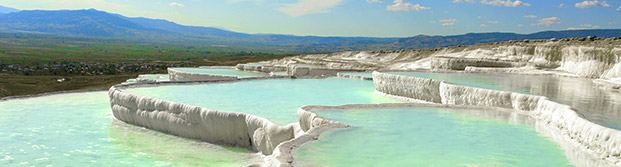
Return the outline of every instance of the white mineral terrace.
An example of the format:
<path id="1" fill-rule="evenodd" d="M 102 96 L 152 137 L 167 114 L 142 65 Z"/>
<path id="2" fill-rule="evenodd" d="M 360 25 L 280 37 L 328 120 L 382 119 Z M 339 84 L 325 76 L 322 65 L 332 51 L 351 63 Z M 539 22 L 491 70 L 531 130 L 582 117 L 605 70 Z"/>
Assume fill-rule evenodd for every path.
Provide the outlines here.
<path id="1" fill-rule="evenodd" d="M 445 104 L 499 107 L 523 111 L 527 111 L 533 118 L 547 122 L 549 126 L 558 129 L 566 140 L 573 142 L 576 146 L 582 148 L 597 157 L 617 165 L 621 165 L 621 131 L 609 128 L 593 123 L 586 119 L 571 107 L 548 100 L 546 97 L 483 89 L 457 85 L 452 84 L 442 81 L 374 72 L 373 75 L 373 80 L 377 91 L 391 95 L 400 96 Z"/>
<path id="2" fill-rule="evenodd" d="M 265 118 L 243 113 L 220 111 L 131 94 L 122 91 L 126 88 L 170 84 L 234 82 L 249 80 L 274 79 L 269 77 L 244 79 L 234 78 L 229 78 L 199 82 L 175 82 L 126 84 L 114 86 L 109 90 L 110 101 L 114 117 L 122 121 L 162 132 L 219 144 L 231 145 L 255 150 L 269 156 L 265 160 L 264 166 L 293 166 L 296 160 L 291 154 L 292 150 L 299 147 L 305 143 L 317 139 L 320 134 L 330 129 L 350 127 L 345 124 L 328 120 L 312 112 L 308 111 L 308 107 L 303 107 L 298 110 L 298 118 L 299 122 L 286 125 L 279 125 Z M 589 121 L 570 107 L 550 101 L 546 97 L 468 87 L 450 84 L 443 81 L 373 72 L 373 81 L 377 92 L 390 96 L 449 105 L 468 105 L 506 108 L 517 113 L 525 113 L 534 119 L 545 122 L 544 126 L 558 131 L 560 136 L 552 136 L 569 143 L 581 153 L 570 154 L 586 154 L 599 159 L 605 164 L 612 164 L 621 165 L 621 131 L 604 127 Z"/>
<path id="3" fill-rule="evenodd" d="M 241 64 L 235 67 L 241 71 L 249 71 L 265 73 L 286 72 L 288 76 L 300 77 L 337 76 L 347 78 L 370 80 L 368 77 L 339 74 L 339 72 L 348 72 L 382 70 L 464 70 L 470 72 L 491 73 L 545 74 L 596 79 L 594 82 L 609 88 L 620 88 L 621 68 L 621 48 L 613 44 L 620 39 L 615 38 L 589 42 L 578 42 L 570 40 L 561 40 L 517 41 L 429 50 L 409 50 L 397 51 L 347 52 L 327 54 L 310 54 L 251 64 Z M 298 111 L 298 122 L 286 125 L 279 125 L 265 118 L 243 113 L 219 111 L 122 92 L 124 88 L 158 85 L 152 84 L 136 83 L 113 86 L 109 91 L 110 101 L 115 118 L 122 121 L 167 133 L 210 142 L 249 148 L 266 155 L 264 166 L 292 166 L 297 163 L 291 151 L 310 141 L 317 140 L 322 133 L 331 129 L 351 127 L 346 124 L 328 120 L 311 111 L 316 109 L 335 108 L 327 106 L 313 106 L 301 107 Z M 576 160 L 580 166 L 604 165 L 621 166 L 621 131 L 602 126 L 590 121 L 570 106 L 551 101 L 547 97 L 469 87 L 452 84 L 444 81 L 396 75 L 379 72 L 373 72 L 372 78 L 377 94 L 436 104 L 400 104 L 414 106 L 434 105 L 438 107 L 452 107 L 457 108 L 467 106 L 502 108 L 514 113 L 526 116 L 540 123 L 535 126 L 539 132 L 549 137 L 568 151 L 567 156 L 571 159 L 579 159 L 580 155 L 588 155 L 595 158 L 594 162 L 587 160 Z M 202 74 L 169 69 L 170 81 L 204 81 L 203 83 L 235 82 L 245 80 L 271 79 L 270 77 L 248 78 L 210 74 Z M 365 105 L 346 105 L 339 108 L 359 108 Z M 379 104 L 372 107 L 395 107 L 389 104 Z M 160 84 L 184 84 L 179 82 L 165 82 Z"/>

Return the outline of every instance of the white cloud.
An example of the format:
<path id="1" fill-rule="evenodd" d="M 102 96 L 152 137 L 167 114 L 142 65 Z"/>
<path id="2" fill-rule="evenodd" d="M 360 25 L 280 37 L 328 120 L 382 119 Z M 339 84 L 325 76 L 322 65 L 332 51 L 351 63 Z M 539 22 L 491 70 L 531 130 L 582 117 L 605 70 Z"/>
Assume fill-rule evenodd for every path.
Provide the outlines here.
<path id="1" fill-rule="evenodd" d="M 621 11 L 621 6 L 617 8 L 616 11 Z"/>
<path id="2" fill-rule="evenodd" d="M 367 0 L 368 3 L 381 3 L 384 1 L 382 0 Z"/>
<path id="3" fill-rule="evenodd" d="M 534 19 L 538 17 L 534 15 L 527 15 L 523 17 L 527 18 Z"/>
<path id="4" fill-rule="evenodd" d="M 569 30 L 584 30 L 587 28 L 578 28 L 574 27 L 570 27 L 566 29 Z"/>
<path id="5" fill-rule="evenodd" d="M 525 25 L 521 24 L 518 24 L 518 27 L 523 27 Z"/>
<path id="6" fill-rule="evenodd" d="M 591 29 L 595 29 L 600 28 L 600 26 L 589 24 L 583 24 L 579 25 L 579 27 L 572 27 L 566 29 L 568 30 L 578 30 Z"/>
<path id="7" fill-rule="evenodd" d="M 593 25 L 591 24 L 582 24 L 578 26 L 582 27 L 593 27 Z"/>
<path id="8" fill-rule="evenodd" d="M 442 20 L 438 20 L 441 22 L 455 22 L 458 20 L 454 19 L 446 19 Z"/>
<path id="9" fill-rule="evenodd" d="M 228 2 L 235 3 L 249 1 L 251 0 L 226 0 Z"/>
<path id="10" fill-rule="evenodd" d="M 552 17 L 548 18 L 545 18 L 538 20 L 538 24 L 536 25 L 545 26 L 550 26 L 555 24 L 559 24 L 563 23 L 560 21 L 562 20 L 557 17 Z"/>
<path id="11" fill-rule="evenodd" d="M 475 0 L 453 0 L 453 3 L 467 2 L 475 2 Z"/>
<path id="12" fill-rule="evenodd" d="M 489 24 L 498 24 L 500 22 L 498 21 L 488 21 Z"/>
<path id="13" fill-rule="evenodd" d="M 597 1 L 585 1 L 577 3 L 575 5 L 576 8 L 585 8 L 602 7 L 610 7 L 610 6 L 606 1 L 602 1 L 602 2 L 595 0 Z"/>
<path id="14" fill-rule="evenodd" d="M 169 3 L 169 6 L 178 7 L 184 7 L 186 6 L 180 3 L 174 2 L 171 3 Z"/>
<path id="15" fill-rule="evenodd" d="M 484 24 L 481 24 L 480 27 L 487 27 L 489 25 Z"/>
<path id="16" fill-rule="evenodd" d="M 485 16 L 479 16 L 476 18 L 481 19 L 488 18 Z"/>
<path id="17" fill-rule="evenodd" d="M 513 7 L 518 7 L 522 6 L 526 7 L 531 6 L 531 4 L 523 2 L 524 1 L 518 0 L 513 1 L 511 0 L 480 0 L 480 3 L 488 5 L 500 6 Z M 453 0 L 452 2 L 454 3 L 469 2 L 474 2 L 477 0 Z"/>
<path id="18" fill-rule="evenodd" d="M 403 3 L 403 0 L 394 0 L 393 3 L 395 4 L 387 6 L 386 9 L 389 11 L 414 11 L 427 10 L 431 8 L 422 6 L 419 4 L 414 5 L 410 3 Z"/>
<path id="19" fill-rule="evenodd" d="M 277 11 L 278 10 L 286 14 L 294 17 L 317 13 L 327 13 L 331 12 L 328 9 L 340 4 L 344 1 L 342 0 L 300 0 L 296 3 L 290 4 L 286 4 L 285 7 L 278 8 Z"/>
<path id="20" fill-rule="evenodd" d="M 557 6 L 559 8 L 564 8 L 566 6 L 562 3 Z"/>
<path id="21" fill-rule="evenodd" d="M 457 20 L 455 19 L 446 19 L 442 20 L 440 20 L 438 21 L 443 24 L 440 25 L 445 26 L 453 26 L 454 24 Z"/>
<path id="22" fill-rule="evenodd" d="M 609 25 L 613 25 L 618 24 L 617 22 L 608 22 Z"/>
<path id="23" fill-rule="evenodd" d="M 511 0 L 505 0 L 507 1 L 499 0 L 481 0 L 481 3 L 489 5 L 499 6 L 514 7 L 527 7 L 531 6 L 531 4 L 523 2 L 524 1 L 517 0 L 512 2 Z"/>

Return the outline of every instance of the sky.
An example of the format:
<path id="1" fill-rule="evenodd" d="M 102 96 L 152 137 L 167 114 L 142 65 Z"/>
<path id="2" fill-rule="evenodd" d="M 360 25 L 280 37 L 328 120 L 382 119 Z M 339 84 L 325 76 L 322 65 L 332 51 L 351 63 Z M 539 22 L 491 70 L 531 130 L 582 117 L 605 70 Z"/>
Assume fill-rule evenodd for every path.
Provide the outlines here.
<path id="1" fill-rule="evenodd" d="M 132 17 L 143 17 L 168 20 L 184 25 L 217 27 L 239 32 L 302 35 L 331 36 L 406 37 L 420 35 L 452 35 L 479 32 L 504 32 L 527 33 L 551 30 L 586 29 L 604 29 L 621 28 L 621 1 L 617 0 L 604 1 L 576 0 L 0 0 L 0 5 L 25 10 L 34 10 L 87 9 L 91 8 Z"/>

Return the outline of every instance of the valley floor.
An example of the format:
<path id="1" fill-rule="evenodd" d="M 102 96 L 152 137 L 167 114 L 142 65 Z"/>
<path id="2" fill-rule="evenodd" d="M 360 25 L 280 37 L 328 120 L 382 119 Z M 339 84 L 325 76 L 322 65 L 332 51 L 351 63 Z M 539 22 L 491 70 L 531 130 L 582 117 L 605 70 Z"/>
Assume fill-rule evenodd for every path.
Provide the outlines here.
<path id="1" fill-rule="evenodd" d="M 54 92 L 76 90 L 86 90 L 107 89 L 116 84 L 121 83 L 131 78 L 136 78 L 139 74 L 102 75 L 92 76 L 28 76 L 16 74 L 0 73 L 0 98 L 12 96 L 18 96 L 31 95 Z"/>

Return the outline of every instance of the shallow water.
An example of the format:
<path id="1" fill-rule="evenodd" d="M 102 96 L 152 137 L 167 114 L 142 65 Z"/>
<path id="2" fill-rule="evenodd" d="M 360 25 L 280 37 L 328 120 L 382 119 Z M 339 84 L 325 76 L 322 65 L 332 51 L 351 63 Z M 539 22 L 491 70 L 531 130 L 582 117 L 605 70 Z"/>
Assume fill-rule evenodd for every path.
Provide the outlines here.
<path id="1" fill-rule="evenodd" d="M 24 99 L 4 101 L 0 102 L 0 166 L 143 166 L 243 166 L 253 162 L 262 162 L 262 157 L 258 154 L 239 149 L 224 147 L 168 135 L 119 122 L 113 123 L 107 92 L 90 92 L 86 93 L 71 93 Z"/>
<path id="2" fill-rule="evenodd" d="M 143 74 L 139 76 L 139 78 L 155 80 L 160 81 L 170 81 L 169 79 L 169 75 L 167 74 Z"/>
<path id="3" fill-rule="evenodd" d="M 374 89 L 373 82 L 367 81 L 348 79 L 332 78 L 326 79 L 288 79 L 266 80 L 243 81 L 230 83 L 222 83 L 191 85 L 177 85 L 153 87 L 133 88 L 125 90 L 125 92 L 181 103 L 204 107 L 210 109 L 227 111 L 248 113 L 266 118 L 281 124 L 297 122 L 297 109 L 302 106 L 307 105 L 328 105 L 361 104 L 395 102 L 401 102 L 396 100 L 378 95 L 374 94 Z"/>
<path id="4" fill-rule="evenodd" d="M 584 114 L 588 119 L 605 126 L 617 129 L 621 129 L 621 93 L 601 89 L 594 85 L 590 79 L 531 75 L 505 74 L 473 73 L 433 73 L 411 72 L 389 72 L 394 74 L 441 80 L 460 85 L 490 89 L 508 91 L 545 96 L 554 101 L 574 107 L 580 112 Z"/>
<path id="5" fill-rule="evenodd" d="M 316 166 L 540 166 L 544 167 L 553 166 L 571 166 L 563 151 L 558 145 L 537 133 L 534 128 L 525 125 L 511 124 L 506 121 L 479 118 L 451 112 L 452 109 L 422 108 L 381 108 L 377 109 L 358 109 L 330 111 L 321 111 L 315 112 L 329 119 L 353 125 L 351 128 L 331 130 L 321 135 L 318 140 L 305 145 L 294 151 L 296 159 L 303 161 L 301 165 Z"/>
<path id="6" fill-rule="evenodd" d="M 265 73 L 252 72 L 240 71 L 235 69 L 229 68 L 174 68 L 174 69 L 179 71 L 186 72 L 202 74 L 207 74 L 223 76 L 227 76 L 246 77 L 260 77 L 269 76 L 269 74 Z"/>

